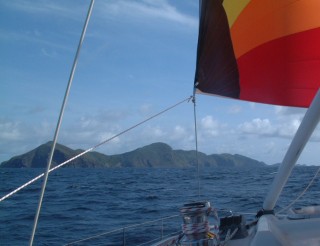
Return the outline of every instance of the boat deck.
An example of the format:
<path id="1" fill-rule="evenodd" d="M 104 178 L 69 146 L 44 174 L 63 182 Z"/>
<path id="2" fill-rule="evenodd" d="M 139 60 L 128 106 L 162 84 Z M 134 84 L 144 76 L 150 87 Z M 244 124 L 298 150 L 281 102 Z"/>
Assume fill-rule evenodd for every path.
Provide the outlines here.
<path id="1" fill-rule="evenodd" d="M 289 218 L 279 219 L 272 215 L 266 215 L 261 217 L 257 225 L 256 233 L 250 245 L 264 246 L 271 245 L 284 245 L 301 246 L 306 245 L 310 246 L 315 245 L 320 245 L 320 218 L 296 219 L 287 219 Z M 232 243 L 231 243 L 227 245 L 237 245 Z"/>
<path id="2" fill-rule="evenodd" d="M 320 217 L 311 218 L 308 216 L 305 218 L 293 219 L 289 217 L 279 218 L 273 215 L 264 215 L 259 220 L 256 226 L 249 229 L 249 235 L 245 238 L 230 240 L 224 245 L 229 246 L 271 246 L 320 246 Z M 161 241 L 152 246 L 164 246 L 175 245 L 178 240 L 178 236 L 174 236 Z"/>

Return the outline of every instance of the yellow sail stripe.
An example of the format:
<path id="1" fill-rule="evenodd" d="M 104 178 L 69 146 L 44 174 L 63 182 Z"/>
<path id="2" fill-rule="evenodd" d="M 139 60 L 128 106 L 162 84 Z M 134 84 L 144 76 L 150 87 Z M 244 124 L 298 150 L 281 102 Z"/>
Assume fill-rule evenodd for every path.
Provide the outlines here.
<path id="1" fill-rule="evenodd" d="M 226 12 L 228 18 L 229 26 L 231 27 L 236 20 L 239 15 L 251 0 L 224 0 L 223 3 L 224 8 Z"/>

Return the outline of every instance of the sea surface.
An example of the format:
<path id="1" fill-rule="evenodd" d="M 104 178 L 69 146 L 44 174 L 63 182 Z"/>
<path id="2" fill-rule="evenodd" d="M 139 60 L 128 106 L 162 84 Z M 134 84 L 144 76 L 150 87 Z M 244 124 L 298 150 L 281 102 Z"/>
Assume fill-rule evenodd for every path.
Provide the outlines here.
<path id="1" fill-rule="evenodd" d="M 124 239 L 126 245 L 149 245 L 148 241 L 161 236 L 181 230 L 181 220 L 179 216 L 179 208 L 184 204 L 191 201 L 208 200 L 212 206 L 218 209 L 220 216 L 227 216 L 231 210 L 234 214 L 245 212 L 248 221 L 254 219 L 254 214 L 260 209 L 277 169 L 276 167 L 261 167 L 254 169 L 203 168 L 200 172 L 200 196 L 196 169 L 135 169 L 131 168 L 115 169 L 77 169 L 65 168 L 57 170 L 50 174 L 36 233 L 34 245 L 123 245 Z M 36 182 L 0 203 L 0 245 L 28 245 L 41 189 L 41 180 Z M 294 171 L 277 204 L 276 211 L 286 206 L 303 191 L 319 167 L 297 166 Z M 11 169 L 1 168 L 0 173 L 0 193 L 1 197 L 43 172 L 43 169 Z M 305 196 L 293 206 L 297 207 L 307 205 L 319 205 L 320 187 L 318 177 Z M 129 226 L 170 216 L 176 216 L 170 219 L 133 227 Z M 92 239 L 74 243 L 87 238 Z M 112 234 L 106 233 L 115 230 Z"/>

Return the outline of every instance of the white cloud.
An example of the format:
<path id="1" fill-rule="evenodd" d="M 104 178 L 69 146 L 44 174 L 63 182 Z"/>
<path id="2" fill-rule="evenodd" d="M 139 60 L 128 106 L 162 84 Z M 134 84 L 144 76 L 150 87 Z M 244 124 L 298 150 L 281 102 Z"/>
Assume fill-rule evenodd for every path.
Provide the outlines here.
<path id="1" fill-rule="evenodd" d="M 278 136 L 284 138 L 293 138 L 294 135 L 298 129 L 304 117 L 307 110 L 307 109 L 303 108 L 289 107 L 275 106 L 275 114 L 276 114 L 279 126 L 278 127 Z M 318 123 L 318 126 L 313 133 L 311 137 L 310 141 L 319 142 L 320 140 L 320 126 Z"/>
<path id="2" fill-rule="evenodd" d="M 298 128 L 301 123 L 302 122 L 298 119 L 294 119 L 292 120 L 287 122 L 280 125 L 279 128 L 278 132 L 280 137 L 288 137 L 292 138 L 296 132 Z"/>
<path id="3" fill-rule="evenodd" d="M 12 121 L 1 119 L 0 122 L 0 139 L 3 141 L 12 141 L 21 139 L 23 137 L 23 133 L 21 131 L 20 127 L 20 123 Z"/>
<path id="4" fill-rule="evenodd" d="M 87 144 L 88 148 L 93 146 L 114 136 L 118 134 L 123 130 L 120 126 L 119 123 L 127 117 L 127 116 L 124 112 L 119 110 L 120 111 L 105 111 L 95 114 L 80 117 L 80 120 L 75 120 L 66 126 L 61 133 L 63 142 L 66 144 L 71 143 Z M 117 138 L 112 141 L 115 142 L 120 142 L 119 138 Z"/>
<path id="5" fill-rule="evenodd" d="M 265 145 L 265 148 L 264 148 L 267 153 L 273 153 L 274 150 L 277 150 L 276 143 L 273 141 L 269 141 L 271 142 L 267 142 Z"/>
<path id="6" fill-rule="evenodd" d="M 242 124 L 240 124 L 238 128 L 244 133 L 250 134 L 265 135 L 274 135 L 276 132 L 277 131 L 275 127 L 273 126 L 272 125 L 269 119 L 263 119 L 258 118 L 254 119 L 250 122 L 245 122 Z"/>
<path id="7" fill-rule="evenodd" d="M 162 137 L 166 135 L 166 132 L 162 129 L 159 127 L 154 127 L 151 132 L 150 131 L 152 137 L 154 138 L 152 139 Z"/>
<path id="8" fill-rule="evenodd" d="M 190 131 L 188 130 L 184 127 L 180 125 L 178 125 L 174 127 L 173 132 L 170 137 L 171 140 L 180 141 L 184 141 L 189 138 Z"/>
<path id="9" fill-rule="evenodd" d="M 221 126 L 220 125 L 218 121 L 213 118 L 213 117 L 208 115 L 201 119 L 201 128 L 204 132 L 207 135 L 214 136 L 218 136 L 220 131 Z"/>
<path id="10" fill-rule="evenodd" d="M 14 156 L 22 154 L 32 149 L 37 147 L 41 144 L 48 141 L 52 138 L 53 134 L 54 125 L 49 126 L 49 124 L 45 122 L 37 124 L 28 122 L 17 121 L 13 119 L 0 119 L 0 162 L 7 160 Z"/>
<path id="11" fill-rule="evenodd" d="M 140 106 L 139 112 L 143 115 L 146 115 L 151 113 L 152 111 L 152 105 L 150 104 L 142 104 L 144 105 Z"/>
<path id="12" fill-rule="evenodd" d="M 296 113 L 295 111 L 291 111 L 291 114 L 287 111 L 282 111 L 278 118 L 274 120 L 273 125 L 269 119 L 264 119 L 256 118 L 249 122 L 245 122 L 239 125 L 237 129 L 241 131 L 240 139 L 249 135 L 254 135 L 262 137 L 264 136 L 282 139 L 292 139 L 297 131 L 301 123 L 301 119 L 302 117 L 300 113 Z M 310 141 L 314 141 L 315 142 L 320 141 L 320 125 L 315 130 L 312 136 Z"/>

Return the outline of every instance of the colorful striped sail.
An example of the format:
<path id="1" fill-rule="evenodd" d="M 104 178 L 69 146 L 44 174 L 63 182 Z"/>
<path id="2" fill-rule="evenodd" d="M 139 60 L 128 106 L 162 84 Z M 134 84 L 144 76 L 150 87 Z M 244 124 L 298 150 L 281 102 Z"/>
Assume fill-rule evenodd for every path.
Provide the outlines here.
<path id="1" fill-rule="evenodd" d="M 320 86 L 320 0 L 201 0 L 200 19 L 197 62 L 195 85 L 197 92 L 213 94 L 250 101 L 287 106 L 308 107 Z"/>

